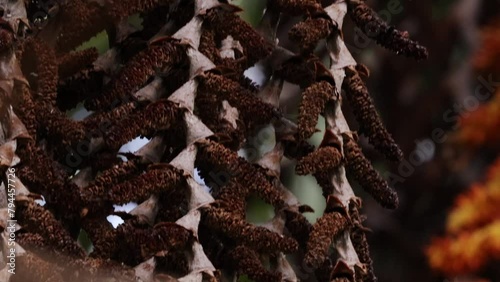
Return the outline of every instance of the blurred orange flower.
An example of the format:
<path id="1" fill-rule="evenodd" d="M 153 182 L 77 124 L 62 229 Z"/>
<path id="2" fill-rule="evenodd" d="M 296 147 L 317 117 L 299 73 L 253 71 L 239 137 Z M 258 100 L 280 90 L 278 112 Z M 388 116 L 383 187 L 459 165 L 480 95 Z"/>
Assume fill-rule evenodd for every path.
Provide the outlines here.
<path id="1" fill-rule="evenodd" d="M 471 189 L 458 197 L 454 207 L 450 213 L 447 223 L 447 229 L 448 235 L 442 238 L 437 238 L 433 240 L 427 250 L 428 259 L 432 268 L 448 275 L 458 275 L 476 272 L 491 261 L 500 260 L 500 159 L 499 157 L 489 170 L 486 181 L 481 184 L 474 184 Z"/>

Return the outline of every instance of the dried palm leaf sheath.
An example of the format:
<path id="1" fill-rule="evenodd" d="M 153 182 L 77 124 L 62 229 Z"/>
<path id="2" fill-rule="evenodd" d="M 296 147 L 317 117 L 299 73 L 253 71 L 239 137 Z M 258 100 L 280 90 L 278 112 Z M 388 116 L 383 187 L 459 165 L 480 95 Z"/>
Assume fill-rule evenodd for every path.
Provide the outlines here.
<path id="1" fill-rule="evenodd" d="M 367 74 L 353 59 L 343 41 L 340 30 L 346 11 L 356 18 L 377 24 L 383 35 L 379 40 L 394 50 L 420 58 L 424 56 L 420 47 L 372 17 L 366 7 L 354 1 L 270 0 L 258 32 L 240 18 L 237 7 L 216 0 L 164 1 L 151 0 L 57 1 L 42 26 L 26 37 L 24 25 L 28 20 L 24 0 L 1 1 L 11 12 L 0 27 L 0 110 L 0 167 L 2 174 L 15 169 L 16 274 L 11 276 L 8 264 L 1 264 L 0 281 L 190 281 L 234 281 L 244 275 L 256 281 L 376 281 L 360 216 L 361 201 L 354 193 L 347 175 L 349 171 L 382 206 L 393 208 L 397 205 L 397 197 L 362 154 L 359 145 L 342 112 L 341 86 L 345 89 L 363 131 L 380 151 L 392 159 L 399 160 L 401 153 L 385 129 L 357 72 Z M 326 205 L 323 216 L 313 225 L 302 214 L 313 210 L 300 202 L 280 180 L 284 156 L 296 162 L 296 174 L 312 174 L 322 187 Z M 297 124 L 287 119 L 279 100 L 285 81 L 299 85 L 302 91 Z M 273 206 L 276 215 L 268 222 L 259 226 L 247 221 L 247 199 L 256 196 Z M 241 158 L 237 152 L 242 148 L 253 149 L 263 127 L 273 133 L 276 145 L 263 155 Z M 75 47 L 102 31 L 108 34 L 109 50 L 99 55 L 94 48 L 76 51 Z M 290 16 L 300 16 L 288 35 L 297 54 L 284 48 L 275 31 L 288 24 Z M 263 86 L 258 86 L 244 76 L 245 71 L 258 62 L 267 77 Z M 319 114 L 325 117 L 325 135 L 320 146 L 316 148 L 306 141 L 321 125 L 316 125 Z M 148 137 L 150 141 L 135 152 L 118 152 L 123 145 L 138 137 Z M 81 103 L 93 113 L 77 122 L 65 114 Z M 143 29 L 128 27 L 126 18 L 137 12 L 143 19 Z M 90 253 L 78 243 L 79 234 L 86 234 L 94 248 Z M 130 212 L 114 212 L 114 206 L 135 202 L 139 205 Z M 10 247 L 7 240 L 0 240 L 0 258 L 5 263 Z M 0 223 L 8 220 L 8 203 L 0 200 Z M 328 47 L 329 65 L 314 51 L 321 45 Z M 123 223 L 114 228 L 107 219 L 110 214 L 122 217 Z M 7 199 L 8 185 L 1 182 L 0 199 Z M 209 189 L 194 181 L 195 167 Z M 2 238 L 9 238 L 8 227 L 1 225 Z M 30 16 L 37 4 L 31 1 Z M 44 207 L 34 200 L 44 198 Z"/>

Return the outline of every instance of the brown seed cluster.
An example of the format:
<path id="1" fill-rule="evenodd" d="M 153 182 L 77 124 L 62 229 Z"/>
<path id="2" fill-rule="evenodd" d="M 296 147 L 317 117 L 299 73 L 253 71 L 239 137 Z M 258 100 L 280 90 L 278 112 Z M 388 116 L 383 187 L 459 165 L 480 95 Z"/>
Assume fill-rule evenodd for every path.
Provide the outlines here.
<path id="1" fill-rule="evenodd" d="M 342 113 L 340 89 L 342 85 L 359 121 L 361 130 L 379 150 L 393 160 L 401 159 L 401 152 L 382 124 L 358 72 L 367 74 L 367 70 L 357 66 L 342 41 L 340 22 L 345 10 L 360 21 L 375 22 L 385 38 L 379 40 L 397 51 L 424 58 L 422 49 L 373 17 L 363 4 L 355 1 L 269 0 L 259 31 L 238 16 L 240 9 L 223 1 L 162 1 L 114 0 L 92 1 L 57 1 L 44 26 L 25 40 L 4 25 L 0 25 L 0 35 L 6 40 L 0 48 L 0 78 L 2 94 L 0 126 L 1 169 L 15 168 L 18 182 L 16 199 L 17 241 L 19 274 L 6 278 L 12 281 L 233 281 L 244 275 L 256 281 L 299 281 L 304 273 L 318 281 L 376 281 L 360 212 L 361 202 L 352 189 L 346 171 L 354 175 L 364 189 L 385 207 L 397 207 L 397 195 L 377 173 L 363 155 L 355 137 Z M 296 163 L 296 175 L 312 174 L 323 189 L 326 205 L 323 215 L 312 225 L 303 214 L 314 210 L 298 200 L 282 181 L 283 156 Z M 299 85 L 301 98 L 296 125 L 286 114 L 280 98 L 286 82 Z M 258 225 L 248 221 L 248 199 L 257 197 L 271 205 L 274 212 L 272 220 Z M 94 48 L 78 51 L 74 49 L 101 31 L 106 31 L 110 48 L 101 55 Z M 275 143 L 271 150 L 262 154 L 253 153 L 263 128 L 273 130 Z M 246 70 L 256 64 L 265 70 L 266 81 L 261 87 L 245 76 Z M 123 145 L 139 137 L 149 138 L 149 142 L 135 152 L 122 152 Z M 93 113 L 77 122 L 66 114 L 80 104 Z M 282 26 L 293 26 L 288 35 L 293 48 L 287 49 L 276 31 Z M 127 26 L 127 18 L 136 12 L 143 20 L 143 29 Z M 307 141 L 315 132 L 325 130 L 323 141 L 317 148 Z M 115 211 L 116 206 L 135 202 L 138 206 L 129 212 Z M 15 15 L 25 15 L 24 1 L 17 0 L 16 7 Z M 115 228 L 107 219 L 111 214 L 124 221 Z M 81 248 L 82 237 L 91 242 L 92 250 Z M 321 51 L 329 54 L 331 65 L 325 65 Z M 325 117 L 325 129 L 317 125 L 319 115 Z M 194 179 L 197 171 L 206 186 Z M 28 19 L 14 18 L 16 24 Z M 2 188 L 0 198 L 7 198 Z"/>
<path id="2" fill-rule="evenodd" d="M 80 258 L 84 257 L 84 251 L 77 244 L 77 243 L 64 228 L 60 222 L 56 220 L 52 214 L 44 208 L 35 203 L 32 199 L 27 198 L 17 201 L 18 208 L 17 209 L 19 220 L 24 223 L 24 228 L 28 231 L 34 232 L 42 236 L 46 242 L 55 248 L 61 250 L 64 254 Z"/>
<path id="3" fill-rule="evenodd" d="M 295 25 L 290 29 L 289 34 L 289 38 L 294 41 L 298 43 L 301 47 L 303 52 L 312 52 L 317 46 L 319 41 L 329 36 L 334 29 L 332 21 L 330 19 L 322 18 L 310 18 L 300 22 Z"/>
<path id="4" fill-rule="evenodd" d="M 154 43 L 145 50 L 133 57 L 123 69 L 106 87 L 102 94 L 94 99 L 86 100 L 85 105 L 87 109 L 91 110 L 113 108 L 120 104 L 122 100 L 130 99 L 130 96 L 147 82 L 147 80 L 157 72 L 167 68 L 173 68 L 184 59 L 185 47 L 180 45 L 176 41 L 165 40 Z"/>
<path id="5" fill-rule="evenodd" d="M 363 154 L 359 146 L 352 138 L 346 137 L 344 141 L 344 149 L 348 171 L 351 172 L 363 188 L 378 202 L 384 207 L 392 209 L 397 208 L 399 202 L 397 194 L 379 174 L 373 168 L 370 163 Z"/>
<path id="6" fill-rule="evenodd" d="M 297 242 L 292 238 L 284 237 L 262 227 L 257 226 L 253 226 L 242 219 L 237 219 L 230 213 L 218 208 L 210 207 L 204 211 L 208 226 L 222 233 L 236 241 L 236 243 L 250 246 L 260 253 L 270 253 L 278 251 L 289 252 L 293 252 L 297 250 L 298 246 Z"/>
<path id="7" fill-rule="evenodd" d="M 426 48 L 411 40 L 408 33 L 397 30 L 394 26 L 390 26 L 379 17 L 374 10 L 367 6 L 365 2 L 361 0 L 349 0 L 349 14 L 358 27 L 368 36 L 384 47 L 398 54 L 404 55 L 408 57 L 413 57 L 418 60 L 422 60 L 428 58 L 428 52 Z"/>
<path id="8" fill-rule="evenodd" d="M 301 175 L 314 174 L 323 172 L 323 173 L 331 171 L 337 167 L 340 163 L 341 159 L 341 155 L 338 149 L 334 147 L 326 146 L 327 147 L 322 147 L 316 150 L 310 154 L 299 160 L 296 167 L 296 174 Z"/>
<path id="9" fill-rule="evenodd" d="M 258 127 L 267 124 L 271 119 L 277 115 L 277 111 L 270 105 L 260 100 L 249 90 L 243 87 L 237 82 L 220 75 L 207 72 L 199 77 L 201 91 L 211 93 L 216 93 L 218 94 L 214 97 L 220 104 L 222 100 L 227 100 L 229 104 L 238 108 L 239 119 L 241 119 L 245 125 L 245 128 L 248 134 L 255 130 Z"/>
<path id="10" fill-rule="evenodd" d="M 313 84 L 305 89 L 302 95 L 302 100 L 299 107 L 299 115 L 297 123 L 298 127 L 298 134 L 299 140 L 305 140 L 312 136 L 316 131 L 316 127 L 318 116 L 323 110 L 326 103 L 334 98 L 334 87 L 328 81 L 321 81 Z"/>
<path id="11" fill-rule="evenodd" d="M 59 18 L 66 23 L 60 26 L 60 31 L 57 38 L 57 45 L 56 49 L 60 52 L 67 52 L 73 49 L 99 32 L 105 29 L 108 25 L 108 21 L 103 14 L 103 10 L 97 2 L 91 2 L 83 0 L 76 0 L 74 1 L 68 1 L 60 7 L 61 12 L 60 12 Z"/>
<path id="12" fill-rule="evenodd" d="M 374 282 L 378 281 L 374 273 L 372 260 L 370 254 L 368 242 L 366 236 L 366 231 L 362 224 L 362 219 L 356 206 L 352 205 L 350 207 L 350 216 L 353 223 L 353 227 L 350 232 L 350 236 L 352 240 L 353 245 L 358 255 L 361 262 L 365 264 L 366 268 L 366 273 L 361 274 L 364 280 Z"/>
<path id="13" fill-rule="evenodd" d="M 333 212 L 331 213 L 326 213 L 320 218 L 317 221 L 313 226 L 307 245 L 307 252 L 305 255 L 304 262 L 310 267 L 317 269 L 327 258 L 329 249 L 335 237 L 341 233 L 347 226 L 348 222 L 344 215 L 337 212 Z"/>
<path id="14" fill-rule="evenodd" d="M 246 186 L 248 190 L 259 195 L 264 200 L 273 205 L 278 207 L 282 206 L 284 202 L 283 197 L 279 192 L 268 180 L 266 176 L 260 171 L 241 157 L 238 156 L 236 152 L 230 150 L 215 142 L 210 141 L 201 143 L 200 146 L 199 159 L 205 160 L 205 167 L 208 166 L 212 168 L 226 173 L 231 179 L 234 178 L 240 183 Z"/>
<path id="15" fill-rule="evenodd" d="M 220 39 L 226 38 L 229 35 L 240 42 L 245 49 L 245 53 L 248 60 L 248 66 L 252 66 L 257 61 L 270 55 L 272 51 L 272 46 L 270 42 L 265 41 L 263 37 L 259 35 L 257 31 L 244 21 L 237 15 L 229 10 L 235 10 L 234 6 L 225 5 L 218 8 L 211 9 L 205 16 L 207 22 L 213 27 L 218 27 L 213 30 L 217 33 L 216 37 Z"/>
<path id="16" fill-rule="evenodd" d="M 77 51 L 71 52 L 62 56 L 62 57 L 58 58 L 58 74 L 60 79 L 63 79 L 75 74 L 82 69 L 84 69 L 92 65 L 92 64 L 98 57 L 98 50 L 95 48 L 90 48 L 81 51 Z"/>
<path id="17" fill-rule="evenodd" d="M 346 77 L 342 86 L 346 92 L 346 96 L 353 109 L 355 115 L 360 127 L 360 131 L 368 137 L 371 144 L 373 144 L 375 148 L 381 152 L 391 161 L 401 161 L 403 158 L 403 154 L 399 147 L 385 127 L 375 107 L 372 99 L 367 89 L 358 72 L 353 68 L 346 68 Z"/>
<path id="18" fill-rule="evenodd" d="M 235 269 L 241 272 L 249 275 L 249 278 L 255 281 L 282 281 L 282 276 L 278 273 L 272 273 L 263 267 L 259 259 L 259 254 L 256 252 L 244 246 L 239 246 L 234 249 L 228 254 L 230 260 L 232 260 L 231 264 L 233 264 Z"/>

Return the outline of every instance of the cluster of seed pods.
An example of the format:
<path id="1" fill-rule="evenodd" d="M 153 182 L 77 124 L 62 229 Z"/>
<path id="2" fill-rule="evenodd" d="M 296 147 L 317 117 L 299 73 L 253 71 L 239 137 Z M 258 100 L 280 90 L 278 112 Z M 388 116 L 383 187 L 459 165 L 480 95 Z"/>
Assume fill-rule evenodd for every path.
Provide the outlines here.
<path id="1" fill-rule="evenodd" d="M 255 281 L 376 281 L 360 212 L 362 201 L 355 194 L 346 175 L 350 173 L 368 193 L 385 208 L 397 208 L 397 195 L 366 159 L 342 112 L 343 90 L 360 125 L 360 131 L 391 161 L 401 160 L 403 154 L 383 125 L 361 77 L 369 74 L 365 67 L 356 63 L 342 39 L 342 23 L 348 13 L 357 25 L 375 28 L 370 33 L 378 43 L 398 53 L 421 59 L 426 56 L 425 48 L 410 40 L 407 35 L 384 23 L 361 0 L 331 1 L 325 6 L 314 0 L 269 0 L 259 30 L 255 29 L 239 17 L 240 9 L 224 1 L 210 0 L 53 1 L 43 28 L 34 25 L 31 17 L 40 9 L 39 1 L 0 1 L 10 16 L 0 28 L 2 38 L 1 107 L 7 110 L 1 119 L 0 154 L 3 175 L 15 171 L 15 194 L 9 203 L 8 181 L 3 181 L 0 220 L 2 231 L 1 281 L 207 281 L 231 281 L 244 275 Z M 325 212 L 313 225 L 302 214 L 312 210 L 297 199 L 279 179 L 284 156 L 296 162 L 297 175 L 313 174 L 322 189 L 326 204 Z M 272 150 L 251 160 L 238 154 L 263 127 L 272 128 L 276 142 Z M 246 221 L 247 199 L 255 195 L 274 207 L 275 216 L 269 223 L 259 226 Z M 300 85 L 302 94 L 297 121 L 292 121 L 283 114 L 280 103 L 284 82 Z M 93 48 L 73 52 L 77 46 L 103 30 L 108 33 L 110 49 L 101 55 Z M 292 51 L 280 46 L 276 33 L 282 18 L 294 18 L 296 22 L 287 34 L 297 49 Z M 260 87 L 245 76 L 245 71 L 257 63 L 263 65 L 267 76 L 266 84 Z M 315 131 L 319 114 L 325 117 L 324 138 L 317 149 L 307 141 Z M 136 152 L 120 153 L 119 147 L 138 137 L 147 137 L 150 141 Z M 92 114 L 81 120 L 71 119 L 65 112 L 81 104 Z M 16 275 L 9 269 L 9 236 L 15 236 Z M 134 202 L 139 205 L 129 213 L 115 211 L 113 206 Z M 90 252 L 80 246 L 77 239 L 83 231 L 93 245 Z M 129 25 L 127 19 L 138 12 L 142 19 L 142 28 Z M 115 229 L 106 219 L 110 214 L 120 216 L 124 222 Z M 317 53 L 318 49 L 326 50 L 330 64 L 326 66 Z M 15 230 L 9 227 L 9 213 L 15 205 Z M 208 189 L 195 180 L 195 170 L 199 171 Z M 214 181 L 214 175 L 225 175 L 224 181 Z"/>

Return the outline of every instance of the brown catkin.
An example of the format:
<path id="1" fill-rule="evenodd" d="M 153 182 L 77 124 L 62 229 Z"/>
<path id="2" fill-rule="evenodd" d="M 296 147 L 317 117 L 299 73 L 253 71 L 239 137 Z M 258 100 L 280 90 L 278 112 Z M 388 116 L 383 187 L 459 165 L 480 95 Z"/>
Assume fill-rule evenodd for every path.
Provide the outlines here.
<path id="1" fill-rule="evenodd" d="M 322 189 L 322 195 L 326 198 L 330 195 L 334 193 L 335 188 L 333 184 L 332 183 L 332 172 L 328 172 L 324 171 L 326 172 L 318 172 L 314 174 L 314 176 L 318 184 Z"/>
<path id="2" fill-rule="evenodd" d="M 158 212 L 156 218 L 157 223 L 170 221 L 171 222 L 175 221 L 184 215 L 188 210 L 188 200 L 186 197 L 186 191 L 183 189 L 173 189 L 172 191 L 164 193 L 160 193 L 158 198 Z"/>
<path id="3" fill-rule="evenodd" d="M 214 132 L 214 135 L 218 137 L 220 143 L 232 149 L 239 149 L 243 143 L 245 139 L 246 128 L 244 123 L 239 117 L 239 112 L 236 122 L 237 127 L 235 129 L 232 124 L 222 117 L 220 113 L 223 108 L 221 99 L 214 93 L 210 92 L 210 89 L 199 88 L 195 100 L 196 111 L 195 112 L 200 119 L 208 128 Z"/>
<path id="4" fill-rule="evenodd" d="M 229 183 L 220 188 L 220 191 L 217 191 L 216 202 L 220 208 L 224 209 L 231 212 L 237 216 L 241 218 L 245 218 L 246 210 L 246 198 L 249 196 L 250 192 L 244 185 L 237 182 L 238 181 L 231 180 Z"/>
<path id="5" fill-rule="evenodd" d="M 299 45 L 302 51 L 306 53 L 314 51 L 317 45 L 320 40 L 325 38 L 330 35 L 333 30 L 334 26 L 331 20 L 323 18 L 309 18 L 296 24 L 291 28 L 288 34 L 290 39 L 295 42 Z"/>
<path id="6" fill-rule="evenodd" d="M 62 57 L 58 58 L 58 69 L 59 79 L 64 79 L 90 66 L 97 58 L 99 54 L 97 49 L 93 47 L 85 50 L 71 52 L 62 56 Z"/>
<path id="7" fill-rule="evenodd" d="M 346 96 L 353 109 L 355 115 L 360 127 L 361 132 L 367 135 L 371 144 L 379 151 L 385 155 L 390 161 L 401 161 L 403 158 L 403 154 L 401 150 L 385 127 L 375 107 L 372 99 L 367 89 L 358 72 L 354 69 L 349 67 L 345 69 L 346 71 L 346 75 L 342 87 L 346 92 Z"/>
<path id="8" fill-rule="evenodd" d="M 152 44 L 146 49 L 135 55 L 107 86 L 100 96 L 86 100 L 84 106 L 90 110 L 99 110 L 113 108 L 120 105 L 128 100 L 132 99 L 131 95 L 146 83 L 149 78 L 153 76 L 156 72 L 164 69 L 169 66 L 172 67 L 185 59 L 185 51 L 186 47 L 173 40 L 165 39 Z"/>
<path id="9" fill-rule="evenodd" d="M 364 133 L 376 147 L 390 159 L 400 160 L 403 155 L 384 126 L 359 75 L 368 76 L 367 67 L 353 65 L 348 50 L 327 44 L 334 41 L 342 46 L 343 34 L 338 29 L 347 8 L 358 25 L 373 24 L 376 41 L 397 52 L 421 58 L 427 56 L 425 49 L 400 32 L 382 22 L 359 0 L 334 1 L 306 0 L 268 0 L 261 24 L 255 29 L 241 18 L 241 9 L 227 1 L 179 0 L 74 0 L 26 1 L 16 0 L 9 4 L 11 17 L 0 25 L 0 113 L 1 168 L 15 167 L 16 185 L 16 241 L 26 251 L 15 258 L 19 272 L 9 278 L 13 281 L 69 281 L 80 282 L 152 280 L 157 281 L 200 280 L 213 282 L 248 278 L 257 281 L 303 280 L 349 282 L 375 281 L 358 197 L 345 190 L 344 166 L 381 205 L 392 208 L 397 206 L 397 195 L 371 166 L 352 137 L 355 132 L 327 128 L 322 142 L 317 148 L 307 142 L 316 131 L 318 116 L 327 114 L 330 105 L 340 102 L 336 82 L 343 79 L 343 69 L 332 70 L 323 63 L 325 52 L 338 62 L 348 62 L 343 87 Z M 313 174 L 322 188 L 327 204 L 322 216 L 312 225 L 303 214 L 315 210 L 299 202 L 281 180 L 287 178 L 279 171 L 296 160 L 295 175 Z M 277 99 L 285 81 L 297 85 L 302 94 L 296 124 L 287 118 L 286 111 Z M 265 224 L 254 224 L 247 219 L 256 196 L 274 209 L 275 216 Z M 276 147 L 262 156 L 252 149 L 264 127 L 274 127 Z M 106 33 L 109 50 L 100 55 L 96 48 L 84 49 L 83 42 Z M 254 66 L 265 69 L 262 87 L 244 75 Z M 123 152 L 126 143 L 139 137 L 147 143 L 136 152 Z M 139 204 L 133 211 L 123 212 L 120 205 L 133 202 Z M 142 28 L 130 21 L 130 16 L 142 18 Z M 119 217 L 123 222 L 114 228 L 110 216 Z M 348 210 L 341 195 L 352 198 Z M 85 241 L 91 241 L 92 251 L 83 248 Z M 202 178 L 205 185 L 195 183 L 196 174 Z M 32 20 L 40 21 L 32 31 L 29 25 Z M 75 111 L 82 103 L 88 112 Z M 35 198 L 45 200 L 42 207 Z M 343 134 L 344 143 L 336 138 Z"/>
<path id="10" fill-rule="evenodd" d="M 212 169 L 218 169 L 226 173 L 227 176 L 242 184 L 244 183 L 250 191 L 259 195 L 262 199 L 276 207 L 280 207 L 284 205 L 284 200 L 282 194 L 270 183 L 265 175 L 257 170 L 255 167 L 244 159 L 238 156 L 236 152 L 232 151 L 217 143 L 212 141 L 203 141 L 199 143 L 199 150 L 197 158 L 202 162 L 208 164 Z"/>
<path id="11" fill-rule="evenodd" d="M 119 242 L 116 240 L 117 234 L 116 230 L 106 218 L 100 217 L 98 218 L 84 218 L 82 221 L 82 228 L 87 234 L 92 243 L 93 249 L 91 256 L 94 258 L 101 258 L 105 259 L 113 256 L 116 251 Z"/>
<path id="12" fill-rule="evenodd" d="M 315 269 L 321 266 L 326 259 L 328 254 L 328 251 L 335 237 L 346 228 L 347 228 L 348 222 L 345 216 L 337 212 L 330 213 L 326 213 L 321 217 L 317 221 L 314 225 L 309 237 L 307 244 L 307 251 L 304 258 L 304 263 L 309 267 Z"/>
<path id="13" fill-rule="evenodd" d="M 1 28 L 0 31 L 0 52 L 2 53 L 12 48 L 12 46 L 15 40 L 15 38 L 14 34 L 10 31 L 4 28 Z"/>
<path id="14" fill-rule="evenodd" d="M 36 69 L 37 75 L 35 99 L 45 104 L 55 106 L 57 94 L 58 76 L 56 55 L 54 49 L 44 42 L 38 39 L 30 39 L 25 42 L 25 49 L 30 51 L 36 54 Z"/>
<path id="15" fill-rule="evenodd" d="M 174 124 L 180 121 L 182 111 L 175 103 L 168 101 L 160 101 L 151 104 L 122 120 L 115 126 L 106 133 L 105 131 L 106 143 L 109 148 L 116 149 L 135 138 L 139 136 L 149 136 L 158 131 L 169 129 Z"/>
<path id="16" fill-rule="evenodd" d="M 216 60 L 220 59 L 220 54 L 215 40 L 216 32 L 212 29 L 206 26 L 203 27 L 200 39 L 200 44 L 198 48 L 198 50 L 214 63 L 216 62 Z"/>
<path id="17" fill-rule="evenodd" d="M 298 175 L 314 174 L 318 172 L 330 172 L 334 169 L 339 166 L 342 157 L 340 152 L 337 148 L 329 146 L 324 146 L 326 147 L 321 147 L 316 150 L 308 155 L 300 159 L 298 162 L 295 170 Z"/>
<path id="18" fill-rule="evenodd" d="M 14 105 L 14 110 L 18 116 L 25 126 L 30 136 L 36 141 L 37 137 L 37 127 L 38 127 L 36 115 L 36 106 L 33 99 L 29 86 L 23 83 L 18 85 L 18 89 L 22 96 L 22 102 L 17 105 Z"/>
<path id="19" fill-rule="evenodd" d="M 180 185 L 182 180 L 182 174 L 175 167 L 165 164 L 148 170 L 144 173 L 132 179 L 114 186 L 109 189 L 105 198 L 116 204 L 125 204 L 131 202 L 141 202 L 147 199 L 152 194 L 156 194 L 163 191 L 169 191 Z"/>
<path id="20" fill-rule="evenodd" d="M 56 48 L 59 53 L 64 53 L 74 49 L 82 43 L 86 41 L 99 32 L 111 25 L 103 14 L 103 10 L 98 3 L 92 1 L 82 0 L 75 0 L 73 1 L 67 1 L 60 7 L 61 13 L 61 20 L 65 23 L 62 27 L 57 40 Z"/>
<path id="21" fill-rule="evenodd" d="M 37 233 L 18 233 L 20 234 L 16 234 L 16 243 L 20 244 L 25 249 L 31 250 L 34 249 L 41 249 L 45 247 L 47 245 L 43 236 Z"/>
<path id="22" fill-rule="evenodd" d="M 304 90 L 299 108 L 299 115 L 297 123 L 299 140 L 305 140 L 312 136 L 316 129 L 316 125 L 319 115 L 324 109 L 326 102 L 334 97 L 334 87 L 328 81 L 321 81 L 313 84 Z"/>
<path id="23" fill-rule="evenodd" d="M 101 173 L 96 177 L 94 181 L 93 180 L 94 185 L 101 186 L 114 185 L 130 179 L 137 175 L 139 175 L 141 171 L 141 166 L 138 159 L 132 159 L 125 162 L 123 162 Z"/>
<path id="24" fill-rule="evenodd" d="M 278 251 L 287 252 L 295 252 L 298 248 L 298 244 L 296 240 L 292 238 L 283 236 L 277 233 L 275 233 L 263 227 L 253 225 L 238 217 L 233 214 L 222 209 L 211 206 L 211 207 L 203 207 L 204 217 L 204 223 L 211 228 L 218 231 L 239 243 L 246 245 L 260 253 L 270 253 Z"/>
<path id="25" fill-rule="evenodd" d="M 34 202 L 32 199 L 27 198 L 25 199 L 16 201 L 16 208 L 17 206 L 16 215 L 21 225 L 31 232 L 39 234 L 43 236 L 48 244 L 52 245 L 55 248 L 68 255 L 81 258 L 85 256 L 85 252 L 68 233 L 61 224 L 61 222 L 55 219 L 52 213 L 51 213 L 43 207 Z"/>
<path id="26" fill-rule="evenodd" d="M 87 132 L 98 129 L 101 129 L 101 127 L 109 127 L 118 124 L 120 120 L 121 120 L 132 114 L 139 108 L 139 104 L 134 101 L 122 105 L 113 109 L 113 110 L 105 112 L 98 112 L 91 115 L 80 122 L 85 128 Z"/>
<path id="27" fill-rule="evenodd" d="M 355 250 L 361 263 L 363 263 L 366 267 L 366 274 L 363 274 L 363 282 L 377 282 L 378 280 L 374 274 L 373 263 L 370 254 L 369 247 L 365 232 L 362 228 L 362 224 L 357 206 L 351 204 L 349 208 L 350 217 L 354 224 L 353 228 L 350 231 L 350 237 L 352 241 Z"/>
<path id="28" fill-rule="evenodd" d="M 422 60 L 428 58 L 428 53 L 427 49 L 416 42 L 409 39 L 408 33 L 397 30 L 394 26 L 390 26 L 379 17 L 376 12 L 366 5 L 363 0 L 349 0 L 348 3 L 350 17 L 361 30 L 369 37 L 376 41 L 380 45 L 398 54 L 400 54 L 413 57 L 418 60 Z"/>
<path id="29" fill-rule="evenodd" d="M 292 236 L 294 238 L 299 242 L 300 248 L 305 251 L 309 237 L 309 236 L 313 228 L 311 224 L 302 214 L 294 211 L 285 210 L 286 219 L 285 226 Z"/>
<path id="30" fill-rule="evenodd" d="M 259 258 L 259 254 L 253 250 L 245 246 L 238 246 L 229 252 L 227 260 L 238 272 L 248 275 L 248 277 L 254 281 L 271 282 L 277 282 L 282 281 L 281 273 L 272 273 L 265 268 L 262 264 Z"/>
<path id="31" fill-rule="evenodd" d="M 346 167 L 348 172 L 353 174 L 364 190 L 370 194 L 376 201 L 386 208 L 393 209 L 397 208 L 399 202 L 397 194 L 393 189 L 389 187 L 387 181 L 382 178 L 363 154 L 358 144 L 351 137 L 344 137 L 344 152 L 346 160 Z"/>
<path id="32" fill-rule="evenodd" d="M 299 85 L 300 87 L 304 89 L 310 86 L 317 81 L 317 76 L 318 70 L 322 64 L 319 58 L 312 54 L 305 54 L 302 56 L 294 56 L 282 63 L 276 70 L 276 75 L 291 83 Z"/>
<path id="33" fill-rule="evenodd" d="M 239 119 L 243 120 L 243 121 L 246 126 L 246 133 L 249 134 L 258 127 L 268 123 L 277 114 L 277 110 L 271 105 L 262 101 L 249 90 L 244 88 L 237 82 L 218 74 L 206 72 L 203 75 L 199 76 L 201 91 L 215 94 L 219 104 L 224 100 L 228 101 L 230 105 L 238 109 Z"/>
<path id="34" fill-rule="evenodd" d="M 36 105 L 39 115 L 39 123 L 43 126 L 50 136 L 49 140 L 57 139 L 61 142 L 63 146 L 69 145 L 73 145 L 83 140 L 86 134 L 85 128 L 79 123 L 72 120 L 64 113 L 52 107 L 43 107 L 46 104 L 40 103 Z"/>
<path id="35" fill-rule="evenodd" d="M 247 63 L 249 68 L 251 66 L 261 59 L 263 59 L 270 55 L 272 51 L 272 45 L 263 38 L 256 30 L 251 27 L 251 25 L 244 21 L 237 15 L 223 8 L 213 8 L 206 14 L 206 19 L 218 34 L 218 38 L 223 39 L 230 35 L 235 39 L 239 41 L 245 50 L 245 54 L 248 59 Z"/>

